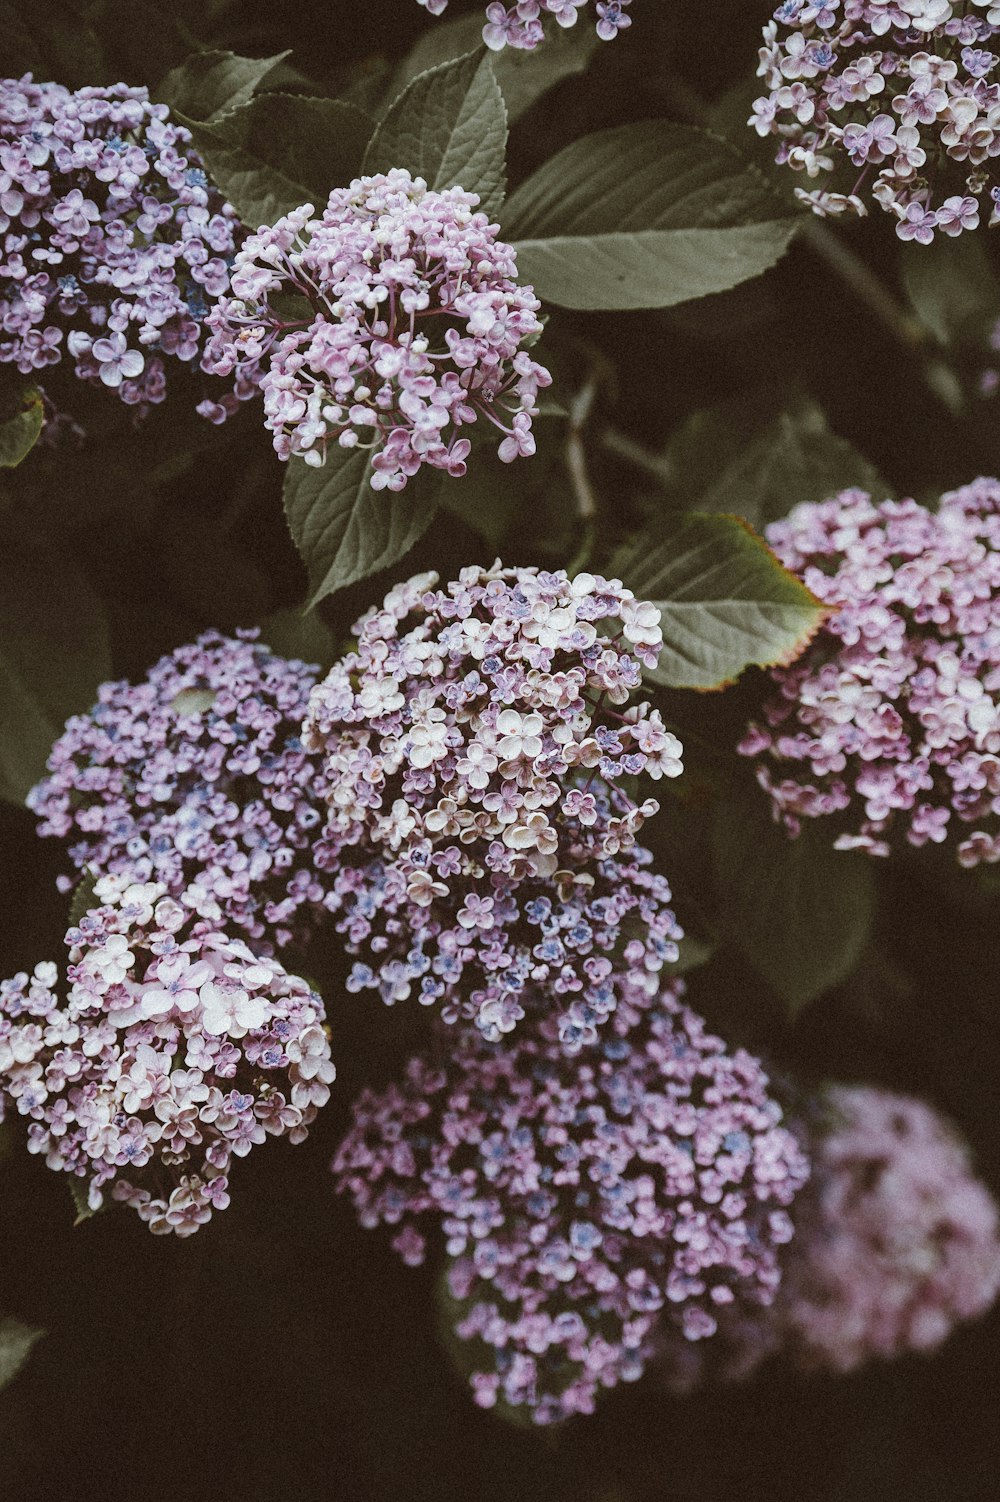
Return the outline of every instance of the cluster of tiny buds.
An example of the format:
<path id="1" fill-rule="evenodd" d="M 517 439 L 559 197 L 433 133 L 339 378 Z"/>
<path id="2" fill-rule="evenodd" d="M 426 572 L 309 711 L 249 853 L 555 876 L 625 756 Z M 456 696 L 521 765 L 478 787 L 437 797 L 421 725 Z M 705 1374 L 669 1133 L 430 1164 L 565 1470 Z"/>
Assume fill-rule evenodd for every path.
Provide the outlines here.
<path id="1" fill-rule="evenodd" d="M 483 28 L 483 40 L 489 48 L 498 52 L 506 47 L 533 51 L 545 38 L 544 19 L 549 16 L 562 28 L 572 27 L 589 0 L 517 0 L 511 5 L 495 0 L 486 6 L 486 21 Z M 627 13 L 631 0 L 596 0 L 596 33 L 601 40 L 610 41 L 631 24 L 631 19 Z M 446 10 L 449 0 L 417 0 L 433 15 L 440 15 Z"/>
<path id="2" fill-rule="evenodd" d="M 424 465 L 458 476 L 464 474 L 472 443 L 464 432 L 482 417 L 502 434 L 498 455 L 505 463 L 534 452 L 532 425 L 539 389 L 550 385 L 550 375 L 522 348 L 542 330 L 532 288 L 518 286 L 515 254 L 483 212 L 476 212 L 479 197 L 458 187 L 432 192 L 423 179 L 396 168 L 334 191 L 319 217 L 309 203 L 251 236 L 235 258 L 231 296 L 222 299 L 207 320 L 214 333 L 205 360 L 221 376 L 264 365 L 261 381 L 268 430 L 280 459 L 300 455 L 309 465 L 322 466 L 330 444 L 371 454 L 371 487 L 399 491 Z"/>
<path id="3" fill-rule="evenodd" d="M 903 835 L 911 846 L 940 845 L 954 851 L 963 867 L 1000 860 L 1000 483 L 985 478 L 943 497 L 935 512 L 911 500 L 875 502 L 862 491 L 847 491 L 824 503 L 803 505 L 766 530 L 777 556 L 832 610 L 823 628 L 795 664 L 771 670 L 773 691 L 737 749 L 756 760 L 758 780 L 771 798 L 776 816 L 794 836 L 804 818 L 826 819 L 838 846 L 886 856 Z"/>
<path id="4" fill-rule="evenodd" d="M 96 881 L 93 907 L 67 935 L 66 997 L 58 996 L 58 969 L 48 961 L 0 985 L 0 1092 L 28 1122 L 28 1150 L 43 1154 L 48 1167 L 82 1178 L 92 1210 L 101 1207 L 105 1191 L 135 1209 L 154 1233 L 190 1234 L 227 1204 L 230 1162 L 273 1135 L 302 1141 L 334 1078 L 321 1000 L 305 982 L 204 923 L 194 922 L 160 885 L 111 876 Z"/>
<path id="5" fill-rule="evenodd" d="M 759 71 L 770 93 L 756 100 L 749 123 L 760 135 L 780 138 L 777 160 L 820 181 L 820 187 L 795 194 L 819 215 L 866 214 L 868 198 L 895 216 L 898 237 L 927 245 L 937 232 L 953 237 L 979 226 L 982 200 L 988 189 L 993 208 L 990 225 L 1000 222 L 1000 189 L 988 164 L 1000 154 L 1000 84 L 996 73 L 998 54 L 990 49 L 1000 31 L 1000 7 L 995 0 L 810 0 L 783 0 L 765 29 Z"/>
<path id="6" fill-rule="evenodd" d="M 36 84 L 29 73 L 20 79 L 0 79 L 0 362 L 13 362 L 23 374 L 39 374 L 68 356 L 78 377 L 107 387 L 141 413 L 165 398 L 168 362 L 191 366 L 203 359 L 205 317 L 225 288 L 241 229 L 233 209 L 209 182 L 186 129 L 170 120 L 166 106 L 152 102 L 145 89 L 119 85 L 70 91 L 55 83 Z M 248 362 L 237 381 L 199 403 L 200 413 L 219 423 L 255 391 L 256 372 Z"/>

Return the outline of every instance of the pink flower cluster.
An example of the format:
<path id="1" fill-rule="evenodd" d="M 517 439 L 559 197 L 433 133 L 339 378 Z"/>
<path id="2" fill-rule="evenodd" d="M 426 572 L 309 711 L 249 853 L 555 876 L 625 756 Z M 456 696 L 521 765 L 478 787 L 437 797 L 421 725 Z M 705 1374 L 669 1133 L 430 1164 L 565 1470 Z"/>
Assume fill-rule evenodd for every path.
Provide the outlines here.
<path id="1" fill-rule="evenodd" d="M 507 46 L 531 51 L 544 40 L 544 17 L 550 17 L 565 29 L 576 23 L 580 11 L 588 4 L 588 0 L 517 0 L 511 5 L 496 0 L 486 6 L 486 22 L 483 29 L 483 39 L 487 46 L 498 51 Z M 606 41 L 613 40 L 619 32 L 632 24 L 627 12 L 632 0 L 596 0 L 596 31 L 599 38 Z M 440 15 L 446 10 L 449 0 L 417 0 L 433 15 Z"/>
<path id="2" fill-rule="evenodd" d="M 182 907 L 210 923 L 239 929 L 254 939 L 284 946 L 322 904 L 332 885 L 314 866 L 311 846 L 324 821 L 323 774 L 319 759 L 304 750 L 299 736 L 316 670 L 271 654 L 250 632 L 235 640 L 211 631 L 159 661 L 142 684 L 102 684 L 94 709 L 71 719 L 50 753 L 47 778 L 32 791 L 27 802 L 40 818 L 39 833 L 71 840 L 67 853 L 78 871 L 127 874 L 132 881 L 162 880 Z"/>
<path id="3" fill-rule="evenodd" d="M 20 79 L 0 79 L 0 362 L 13 362 L 23 374 L 42 373 L 68 355 L 78 377 L 104 385 L 142 412 L 165 398 L 167 360 L 193 366 L 203 358 L 205 315 L 228 285 L 228 269 L 240 234 L 235 212 L 209 184 L 186 129 L 170 121 L 166 107 L 152 102 L 145 89 L 119 85 L 70 91 L 57 84 L 35 84 L 29 74 Z M 232 389 L 199 405 L 199 411 L 218 422 L 255 391 L 255 374 L 248 363 Z"/>
<path id="4" fill-rule="evenodd" d="M 362 870 L 354 880 L 362 900 L 355 940 L 370 933 L 372 917 L 399 916 L 398 942 L 419 938 L 412 966 L 376 977 L 370 966 L 355 971 L 356 985 L 388 984 L 388 1001 L 406 995 L 416 974 L 425 973 L 422 998 L 434 1001 L 477 954 L 483 975 L 495 977 L 487 991 L 465 985 L 463 1000 L 490 1037 L 508 1030 L 522 1013 L 517 997 L 529 980 L 581 998 L 566 1026 L 575 1046 L 593 1037 L 593 1025 L 614 1008 L 610 954 L 626 914 L 638 907 L 649 925 L 657 970 L 677 934 L 666 886 L 638 871 L 645 860 L 620 860 L 657 804 L 650 798 L 638 806 L 619 785 L 622 778 L 674 776 L 681 772 L 680 745 L 646 703 L 628 705 L 641 683 L 642 665 L 655 663 L 661 641 L 658 612 L 614 580 L 496 567 L 467 569 L 442 590 L 432 574 L 399 585 L 356 626 L 358 645 L 312 693 L 304 734 L 306 747 L 322 756 L 329 807 L 322 864 L 337 867 L 349 851 Z M 439 955 L 432 965 L 422 945 L 425 935 L 436 938 Z"/>
<path id="5" fill-rule="evenodd" d="M 48 1167 L 82 1178 L 92 1210 L 101 1207 L 105 1190 L 134 1209 L 155 1234 L 190 1235 L 227 1204 L 230 1163 L 274 1135 L 302 1141 L 334 1078 L 321 1000 L 303 981 L 187 913 L 158 883 L 137 884 L 113 875 L 96 882 L 96 906 L 66 937 L 69 953 L 66 999 L 56 996 L 57 966 L 47 962 L 0 985 L 0 1104 L 8 1099 L 28 1122 L 28 1150 L 43 1154 Z"/>
<path id="6" fill-rule="evenodd" d="M 983 479 L 943 497 L 936 513 L 910 500 L 875 503 L 861 491 L 848 491 L 820 504 L 803 505 L 767 529 L 768 540 L 780 558 L 834 611 L 805 654 L 791 666 L 771 670 L 774 692 L 764 705 L 763 718 L 750 724 L 738 750 L 757 761 L 757 776 L 790 834 L 798 834 L 801 818 L 826 817 L 837 832 L 836 847 L 886 855 L 902 834 L 914 846 L 949 843 L 964 867 L 1000 860 L 1000 482 Z"/>
<path id="7" fill-rule="evenodd" d="M 471 1382 L 478 1404 L 526 1407 L 540 1424 L 591 1411 L 599 1390 L 639 1377 L 660 1325 L 675 1324 L 689 1342 L 713 1336 L 721 1313 L 737 1302 L 768 1303 L 779 1285 L 778 1249 L 792 1234 L 787 1208 L 809 1173 L 796 1140 L 783 1126 L 759 1062 L 742 1051 L 731 1054 L 679 1000 L 680 984 L 673 983 L 651 1008 L 642 986 L 633 1007 L 623 1007 L 595 1052 L 570 1060 L 545 1014 L 498 1048 L 469 1032 L 438 1034 L 436 1054 L 411 1060 L 404 1082 L 376 1095 L 367 1090 L 356 1104 L 354 1123 L 333 1164 L 339 1191 L 351 1193 L 363 1225 L 396 1227 L 394 1246 L 410 1265 L 423 1261 L 428 1234 L 448 1252 L 450 1293 L 461 1304 L 456 1333 L 483 1355 Z"/>
<path id="8" fill-rule="evenodd" d="M 539 388 L 550 385 L 551 376 L 520 347 L 540 333 L 539 304 L 530 287 L 517 286 L 515 254 L 476 206 L 478 197 L 457 187 L 437 193 L 398 168 L 334 191 L 319 218 L 308 204 L 251 236 L 235 258 L 231 297 L 222 298 L 207 320 L 214 333 L 206 355 L 206 366 L 222 376 L 263 365 L 262 387 L 268 428 L 280 459 L 298 455 L 313 466 L 324 464 L 329 443 L 371 452 L 371 487 L 398 491 L 424 465 L 462 476 L 472 444 L 462 431 L 483 416 L 503 434 L 498 453 L 505 462 L 535 452 L 531 428 Z"/>
<path id="9" fill-rule="evenodd" d="M 718 1338 L 705 1347 L 684 1347 L 676 1340 L 667 1341 L 661 1370 L 669 1386 L 688 1391 L 710 1376 L 735 1379 L 747 1376 L 770 1354 L 780 1353 L 799 1367 L 848 1373 L 868 1361 L 934 1349 L 962 1322 L 984 1315 L 1000 1292 L 1000 1212 L 985 1186 L 972 1175 L 967 1149 L 949 1125 L 926 1104 L 873 1087 L 828 1088 L 821 1102 L 827 1114 L 809 1132 L 813 1179 L 794 1207 L 795 1236 L 787 1254 L 780 1291 L 769 1309 L 754 1311 L 746 1306 L 724 1317 Z"/>
<path id="10" fill-rule="evenodd" d="M 797 196 L 819 214 L 866 213 L 869 198 L 896 217 L 899 238 L 929 244 L 937 230 L 950 237 L 979 226 L 981 199 L 988 188 L 995 209 L 989 223 L 998 223 L 996 205 L 1000 187 L 990 164 L 1000 153 L 1000 57 L 990 49 L 1000 31 L 1000 4 L 989 0 L 784 0 L 765 29 L 759 72 L 770 93 L 755 101 L 749 122 L 761 136 L 774 135 L 781 139 L 777 159 L 820 183 L 814 190 L 797 189 Z"/>

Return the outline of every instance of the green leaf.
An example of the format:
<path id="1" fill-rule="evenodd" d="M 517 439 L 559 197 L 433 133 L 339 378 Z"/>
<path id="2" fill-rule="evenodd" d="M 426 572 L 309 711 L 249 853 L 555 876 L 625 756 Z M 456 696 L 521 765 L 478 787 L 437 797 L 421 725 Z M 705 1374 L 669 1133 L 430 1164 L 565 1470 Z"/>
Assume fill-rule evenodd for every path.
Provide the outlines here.
<path id="1" fill-rule="evenodd" d="M 95 889 L 97 880 L 96 876 L 86 872 L 74 888 L 69 910 L 67 928 L 78 927 L 82 919 L 89 911 L 97 905 Z"/>
<path id="2" fill-rule="evenodd" d="M 531 51 L 508 47 L 493 56 L 494 73 L 506 105 L 509 123 L 513 125 L 543 94 L 563 80 L 583 73 L 599 43 L 594 28 L 580 25 L 569 29 L 555 28 L 549 33 L 544 46 Z M 420 73 L 475 50 L 481 42 L 483 25 L 481 13 L 442 22 L 423 33 L 394 76 L 392 92 L 394 98 Z"/>
<path id="3" fill-rule="evenodd" d="M 263 620 L 260 630 L 260 640 L 274 652 L 287 658 L 316 664 L 323 670 L 330 669 L 337 655 L 333 633 L 316 611 L 297 608 L 282 608 Z"/>
<path id="4" fill-rule="evenodd" d="M 69 716 L 92 705 L 98 685 L 111 675 L 106 624 L 101 604 L 75 563 L 56 555 L 10 550 L 6 554 L 0 574 L 0 797 L 19 804 L 43 773 L 48 752 Z"/>
<path id="5" fill-rule="evenodd" d="M 357 175 L 372 125 L 368 117 L 354 106 L 336 100 L 268 92 L 208 123 L 184 119 L 214 181 L 247 225 L 253 228 L 269 223 L 309 201 L 321 209 L 333 188 L 346 184 Z"/>
<path id="6" fill-rule="evenodd" d="M 0 1318 L 0 1388 L 5 1387 L 17 1374 L 23 1366 L 36 1342 L 42 1337 L 45 1332 L 27 1326 L 12 1318 Z"/>
<path id="7" fill-rule="evenodd" d="M 809 399 L 799 398 L 763 425 L 743 399 L 693 414 L 663 454 L 666 471 L 680 481 L 678 500 L 692 510 L 738 514 L 758 528 L 785 514 L 797 503 L 821 501 L 849 487 L 863 488 L 881 500 L 892 492 L 871 463 L 848 442 L 832 432 L 821 409 Z"/>
<path id="8" fill-rule="evenodd" d="M 41 432 L 44 421 L 44 411 L 41 393 L 36 386 L 28 385 L 19 392 L 11 405 L 16 409 L 0 422 L 0 468 L 15 468 L 21 463 L 34 446 Z M 4 413 L 9 409 L 5 402 Z"/>
<path id="9" fill-rule="evenodd" d="M 499 211 L 504 199 L 507 119 L 503 97 L 495 77 L 491 57 L 483 48 L 418 75 L 392 105 L 372 137 L 364 157 L 363 171 L 367 174 L 382 173 L 398 166 L 424 178 L 431 189 L 439 190 L 456 185 L 479 195 L 483 210 L 494 217 Z"/>
<path id="10" fill-rule="evenodd" d="M 16 78 L 29 71 L 33 73 L 37 82 L 56 80 L 71 89 L 101 81 L 102 67 L 101 47 L 96 34 L 82 13 L 82 7 L 69 0 L 0 0 L 0 35 L 3 39 L 2 67 L 4 76 Z"/>
<path id="11" fill-rule="evenodd" d="M 73 1223 L 74 1228 L 98 1214 L 103 1212 L 107 1207 L 106 1199 L 97 1210 L 91 1207 L 88 1197 L 88 1187 L 84 1180 L 78 1177 L 72 1177 L 69 1182 L 70 1194 L 76 1213 Z"/>
<path id="12" fill-rule="evenodd" d="M 773 820 L 767 799 L 754 783 L 740 779 L 720 801 L 716 812 L 713 841 L 720 923 L 731 943 L 740 950 L 786 1004 L 792 1015 L 814 998 L 842 981 L 855 967 L 868 941 L 876 905 L 874 874 L 871 859 L 859 853 L 834 850 L 830 834 L 805 821 L 801 835 L 792 840 Z"/>
<path id="13" fill-rule="evenodd" d="M 418 480 L 411 480 L 402 492 L 374 491 L 370 485 L 369 453 L 332 447 L 323 468 L 310 467 L 297 457 L 288 462 L 283 497 L 285 512 L 295 545 L 308 568 L 310 609 L 326 597 L 401 560 L 427 528 L 435 512 L 435 504 Z"/>
<path id="14" fill-rule="evenodd" d="M 750 665 L 765 666 L 792 660 L 806 647 L 827 613 L 806 587 L 781 565 L 762 540 L 740 517 L 690 514 L 656 538 L 646 539 L 633 551 L 615 559 L 611 567 L 641 599 L 652 600 L 660 609 L 664 643 L 657 667 L 647 674 L 653 681 L 668 687 L 707 690 L 725 688 Z"/>
<path id="15" fill-rule="evenodd" d="M 981 345 L 987 325 L 1000 315 L 1000 288 L 982 239 L 968 233 L 954 239 L 939 236 L 928 246 L 904 245 L 900 247 L 902 280 L 909 302 L 920 321 L 942 345 L 953 345 L 969 334 L 977 345 Z"/>
<path id="16" fill-rule="evenodd" d="M 584 137 L 557 153 L 513 193 L 504 209 L 504 235 L 515 242 L 520 274 L 542 298 L 573 309 L 618 310 L 670 306 L 733 287 L 764 272 L 783 255 L 799 222 L 770 190 L 761 174 L 730 145 L 705 131 L 661 120 L 606 130 Z"/>
<path id="17" fill-rule="evenodd" d="M 168 73 L 156 91 L 156 97 L 163 100 L 172 110 L 196 121 L 207 122 L 247 103 L 259 85 L 289 54 L 288 50 L 263 59 L 244 58 L 225 51 L 208 51 L 196 53 Z"/>

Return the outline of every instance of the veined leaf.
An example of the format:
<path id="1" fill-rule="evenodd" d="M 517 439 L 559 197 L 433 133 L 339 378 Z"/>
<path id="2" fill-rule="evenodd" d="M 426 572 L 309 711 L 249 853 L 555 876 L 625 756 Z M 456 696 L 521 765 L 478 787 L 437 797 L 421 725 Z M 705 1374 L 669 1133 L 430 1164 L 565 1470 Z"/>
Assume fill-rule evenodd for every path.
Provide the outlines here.
<path id="1" fill-rule="evenodd" d="M 244 58 L 225 51 L 208 51 L 196 53 L 166 75 L 156 93 L 172 110 L 194 121 L 205 122 L 248 103 L 259 84 L 290 54 L 287 50 L 268 58 L 260 59 Z"/>
<path id="2" fill-rule="evenodd" d="M 41 393 L 36 386 L 25 386 L 18 394 L 14 404 L 17 410 L 0 422 L 0 468 L 13 468 L 19 465 L 31 450 L 39 437 L 44 421 L 44 411 Z"/>
<path id="3" fill-rule="evenodd" d="M 424 178 L 430 188 L 438 190 L 457 185 L 480 196 L 482 209 L 492 217 L 498 213 L 504 198 L 507 119 L 503 97 L 494 75 L 492 56 L 481 49 L 433 68 L 417 76 L 394 102 L 373 135 L 365 154 L 363 170 L 366 174 L 382 173 L 398 166 Z"/>
<path id="4" fill-rule="evenodd" d="M 15 1377 L 26 1361 L 35 1343 L 43 1336 L 44 1332 L 27 1326 L 12 1318 L 0 1318 L 0 1388 L 4 1387 Z"/>
<path id="5" fill-rule="evenodd" d="M 296 546 L 309 572 L 309 607 L 337 591 L 397 562 L 411 549 L 434 517 L 435 506 L 418 480 L 411 481 L 401 493 L 371 490 L 369 453 L 332 447 L 323 468 L 312 468 L 296 457 L 288 463 L 283 495 L 286 517 Z"/>
<path id="6" fill-rule="evenodd" d="M 601 131 L 572 143 L 547 162 L 509 197 L 503 218 L 504 235 L 515 243 L 521 275 L 544 300 L 582 310 L 618 310 L 669 306 L 731 288 L 771 267 L 785 251 L 799 222 L 773 193 L 760 173 L 727 143 L 705 131 L 661 120 Z"/>
<path id="7" fill-rule="evenodd" d="M 793 1014 L 821 993 L 842 981 L 856 965 L 868 940 L 875 909 L 875 888 L 872 861 L 860 853 L 834 850 L 831 835 L 805 821 L 801 835 L 793 839 L 773 820 L 767 798 L 752 782 L 739 779 L 717 806 L 713 838 L 719 919 L 730 942 L 743 951 L 753 966 L 781 997 Z"/>
<path id="8" fill-rule="evenodd" d="M 706 690 L 725 688 L 750 665 L 765 666 L 791 661 L 804 649 L 826 616 L 826 609 L 797 578 L 785 569 L 757 534 L 738 517 L 689 514 L 660 536 L 618 557 L 611 566 L 640 598 L 654 601 L 661 613 L 664 644 L 656 669 L 648 671 L 650 679 L 667 687 Z"/>
<path id="9" fill-rule="evenodd" d="M 368 117 L 356 107 L 336 100 L 269 92 L 210 122 L 185 121 L 213 179 L 247 225 L 255 229 L 310 201 L 321 211 L 332 189 L 348 184 L 357 174 L 372 125 Z"/>

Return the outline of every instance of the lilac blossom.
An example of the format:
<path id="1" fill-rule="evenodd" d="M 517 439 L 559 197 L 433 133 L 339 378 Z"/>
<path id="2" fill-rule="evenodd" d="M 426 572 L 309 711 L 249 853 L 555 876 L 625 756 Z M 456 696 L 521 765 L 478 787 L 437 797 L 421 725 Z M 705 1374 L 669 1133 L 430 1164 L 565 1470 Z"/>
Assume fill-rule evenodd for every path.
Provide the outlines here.
<path id="1" fill-rule="evenodd" d="M 982 479 L 943 497 L 936 513 L 910 500 L 875 503 L 862 491 L 847 491 L 824 503 L 804 505 L 768 528 L 767 539 L 778 555 L 833 612 L 797 663 L 771 670 L 772 692 L 737 749 L 755 761 L 758 780 L 770 796 L 776 818 L 795 836 L 803 818 L 825 818 L 838 847 L 885 855 L 904 838 L 913 846 L 943 845 L 967 868 L 1000 857 L 1000 483 Z"/>
<path id="2" fill-rule="evenodd" d="M 411 1060 L 404 1081 L 378 1094 L 366 1090 L 356 1104 L 353 1124 L 333 1163 L 338 1188 L 352 1195 L 362 1226 L 391 1225 L 396 1248 L 410 1265 L 423 1261 L 428 1248 L 447 1256 L 450 1295 L 458 1302 L 456 1334 L 475 1343 L 476 1367 L 470 1380 L 478 1404 L 526 1407 L 540 1424 L 591 1411 L 599 1391 L 639 1376 L 664 1324 L 696 1343 L 713 1337 L 721 1313 L 735 1303 L 767 1304 L 779 1287 L 778 1249 L 792 1235 L 789 1208 L 809 1169 L 769 1090 L 759 1061 L 742 1051 L 731 1053 L 680 1000 L 681 984 L 674 981 L 651 1003 L 644 986 L 607 1029 L 597 1050 L 569 1059 L 544 1011 L 499 1048 L 466 1030 L 456 1038 L 439 1028 L 436 1052 Z"/>
<path id="3" fill-rule="evenodd" d="M 207 367 L 225 376 L 261 365 L 266 424 L 281 460 L 299 454 L 309 465 L 323 465 L 329 445 L 371 453 L 371 487 L 398 491 L 424 465 L 462 476 L 472 444 L 464 432 L 482 417 L 502 434 L 498 452 L 504 463 L 534 452 L 532 425 L 539 388 L 550 385 L 550 375 L 522 347 L 540 332 L 539 304 L 530 288 L 517 285 L 515 251 L 499 239 L 475 195 L 457 187 L 438 192 L 399 168 L 334 191 L 319 217 L 308 204 L 251 236 L 235 258 L 231 295 L 221 299 L 206 320 L 214 333 L 206 357 Z"/>
<path id="4" fill-rule="evenodd" d="M 628 930 L 634 930 L 635 955 L 654 970 L 673 955 L 677 931 L 665 882 L 645 873 L 646 855 L 630 856 L 643 821 L 658 808 L 653 798 L 636 804 L 621 779 L 679 774 L 681 746 L 646 703 L 629 703 L 641 687 L 642 665 L 654 663 L 661 643 L 658 611 L 613 580 L 497 566 L 490 570 L 470 568 L 441 590 L 434 575 L 419 576 L 394 588 L 355 628 L 359 644 L 313 692 L 304 729 L 305 746 L 322 757 L 328 814 L 317 860 L 355 888 L 342 926 L 383 958 L 355 967 L 352 987 L 377 986 L 388 1001 L 409 995 L 420 978 L 420 997 L 476 1019 L 491 1038 L 509 1030 L 521 1014 L 519 995 L 531 981 L 566 999 L 566 1042 L 578 1047 L 615 1005 L 611 976 Z"/>
<path id="5" fill-rule="evenodd" d="M 170 120 L 166 106 L 151 102 L 146 89 L 119 85 L 70 91 L 55 83 L 36 84 L 28 73 L 21 79 L 0 79 L 0 359 L 31 375 L 68 357 L 77 377 L 107 386 L 141 414 L 165 398 L 167 364 L 174 361 L 204 369 L 205 315 L 228 285 L 228 270 L 241 234 L 235 211 L 208 182 L 187 130 Z M 256 372 L 248 361 L 236 382 L 202 402 L 199 411 L 219 421 L 255 392 Z"/>
<path id="6" fill-rule="evenodd" d="M 938 231 L 951 237 L 978 227 L 980 204 L 996 178 L 992 164 L 1000 152 L 1000 81 L 996 74 L 998 58 L 987 46 L 1000 32 L 1000 7 L 991 0 L 892 0 L 784 0 L 765 28 L 758 72 L 769 92 L 755 102 L 749 124 L 761 135 L 779 137 L 778 160 L 818 183 L 814 189 L 796 189 L 796 196 L 819 215 L 865 214 L 871 201 L 895 216 L 898 237 L 927 245 Z M 1000 222 L 995 207 L 989 224 Z"/>
<path id="7" fill-rule="evenodd" d="M 29 1151 L 44 1155 L 47 1167 L 77 1176 L 92 1210 L 100 1209 L 107 1194 L 133 1208 L 154 1233 L 188 1236 L 229 1203 L 230 1163 L 274 1135 L 302 1142 L 334 1079 L 321 999 L 303 981 L 187 912 L 158 885 L 110 875 L 96 882 L 95 905 L 67 935 L 66 995 L 59 997 L 57 966 L 47 961 L 0 984 L 0 1114 L 7 1101 L 26 1120 Z"/>
<path id="8" fill-rule="evenodd" d="M 781 1288 L 769 1308 L 725 1311 L 717 1340 L 697 1348 L 667 1337 L 661 1356 L 663 1377 L 674 1390 L 689 1390 L 712 1378 L 739 1380 L 751 1374 L 767 1357 L 778 1353 L 798 1367 L 848 1373 L 871 1360 L 933 1350 L 960 1324 L 986 1314 L 1000 1290 L 1000 1213 L 985 1186 L 973 1175 L 967 1148 L 950 1125 L 925 1103 L 869 1086 L 835 1086 L 823 1092 L 807 1131 L 813 1178 L 793 1208 L 795 1235 L 786 1253 Z"/>
<path id="9" fill-rule="evenodd" d="M 544 21 L 547 16 L 564 28 L 573 27 L 589 0 L 517 0 L 511 5 L 494 0 L 486 6 L 483 40 L 490 49 L 498 51 L 507 46 L 517 49 L 532 50 L 545 39 Z M 627 11 L 632 0 L 596 0 L 596 33 L 601 40 L 610 41 L 632 23 Z M 433 15 L 443 15 L 449 0 L 417 0 Z"/>
<path id="10" fill-rule="evenodd" d="M 302 748 L 301 726 L 316 673 L 312 667 L 274 655 L 247 631 L 236 640 L 209 632 L 157 662 L 143 684 L 102 684 L 93 710 L 71 719 L 50 753 L 47 777 L 28 796 L 42 835 L 67 839 L 69 860 L 78 871 L 128 874 L 134 881 L 162 880 L 184 908 L 213 924 L 239 929 L 257 941 L 282 947 L 319 913 L 333 881 L 314 867 L 311 851 L 325 814 L 321 760 Z"/>

